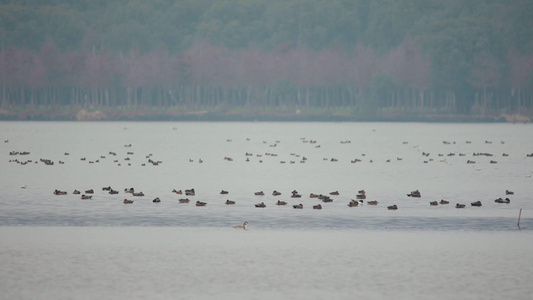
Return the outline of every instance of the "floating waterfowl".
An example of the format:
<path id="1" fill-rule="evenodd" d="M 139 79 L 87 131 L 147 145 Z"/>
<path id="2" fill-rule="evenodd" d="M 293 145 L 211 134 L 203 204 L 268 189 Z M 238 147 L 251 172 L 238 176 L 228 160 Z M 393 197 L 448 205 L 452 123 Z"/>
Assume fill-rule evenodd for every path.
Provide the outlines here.
<path id="1" fill-rule="evenodd" d="M 109 194 L 117 194 L 120 193 L 116 190 L 111 189 L 109 192 Z"/>
<path id="2" fill-rule="evenodd" d="M 339 192 L 337 191 L 333 191 L 335 192 L 331 192 L 328 194 L 333 195 L 339 195 Z"/>
<path id="3" fill-rule="evenodd" d="M 90 190 L 86 190 L 85 193 L 88 194 L 93 194 L 94 192 L 94 190 L 92 189 L 88 189 Z"/>
<path id="4" fill-rule="evenodd" d="M 278 200 L 276 203 L 276 205 L 285 205 L 288 203 L 286 201 L 282 201 Z"/>
<path id="5" fill-rule="evenodd" d="M 303 204 L 299 204 L 297 205 L 293 205 L 293 208 L 296 209 L 303 209 Z"/>
<path id="6" fill-rule="evenodd" d="M 359 202 L 353 200 L 348 203 L 348 207 L 357 207 L 359 204 Z"/>
<path id="7" fill-rule="evenodd" d="M 447 201 L 443 199 L 438 203 L 442 204 L 440 205 L 449 204 L 449 201 Z"/>
<path id="8" fill-rule="evenodd" d="M 179 199 L 178 202 L 181 203 L 188 203 L 191 201 L 187 198 L 183 199 Z"/>
<path id="9" fill-rule="evenodd" d="M 61 191 L 56 189 L 53 193 L 55 195 L 67 195 L 67 192 L 65 191 Z"/>
<path id="10" fill-rule="evenodd" d="M 88 200 L 92 199 L 92 194 L 91 196 L 83 194 L 82 196 L 81 194 L 81 200 Z"/>
<path id="11" fill-rule="evenodd" d="M 198 206 L 206 206 L 207 203 L 205 202 L 197 201 L 195 205 Z"/>
<path id="12" fill-rule="evenodd" d="M 172 192 L 178 194 L 182 194 L 183 193 L 182 190 L 178 190 L 178 191 L 174 189 L 173 188 Z"/>
<path id="13" fill-rule="evenodd" d="M 131 195 L 135 196 L 145 196 L 143 192 L 136 192 Z"/>
<path id="14" fill-rule="evenodd" d="M 322 209 L 322 208 L 321 204 L 316 204 L 318 205 L 314 205 L 313 208 L 314 209 L 318 209 L 318 210 Z"/>
<path id="15" fill-rule="evenodd" d="M 135 201 L 133 200 L 131 200 L 125 199 L 123 201 L 124 204 L 131 204 Z"/>
<path id="16" fill-rule="evenodd" d="M 244 225 L 239 225 L 232 227 L 236 229 L 241 229 L 246 230 L 246 225 L 247 227 L 248 223 L 246 220 L 243 224 Z"/>
<path id="17" fill-rule="evenodd" d="M 434 201 L 430 202 L 430 205 L 433 206 L 437 206 L 438 204 L 438 202 L 437 201 Z"/>
<path id="18" fill-rule="evenodd" d="M 495 202 L 498 203 L 503 203 L 507 204 L 510 203 L 510 199 L 508 198 L 504 198 L 506 199 L 498 198 L 500 199 L 496 199 Z"/>
<path id="19" fill-rule="evenodd" d="M 260 192 L 256 192 L 253 194 L 257 196 L 261 196 L 265 195 L 263 191 L 258 191 Z"/>
<path id="20" fill-rule="evenodd" d="M 476 202 L 472 202 L 471 205 L 472 206 L 481 207 L 482 205 L 481 201 L 474 201 Z"/>
<path id="21" fill-rule="evenodd" d="M 509 190 L 506 190 L 506 195 L 514 195 L 514 192 Z"/>
<path id="22" fill-rule="evenodd" d="M 367 204 L 370 205 L 377 205 L 379 202 L 375 200 L 371 201 L 367 201 Z"/>
<path id="23" fill-rule="evenodd" d="M 158 203 L 161 202 L 160 198 L 158 197 L 154 199 L 153 200 L 152 202 L 154 203 Z"/>
<path id="24" fill-rule="evenodd" d="M 221 190 L 220 194 L 227 194 L 230 192 L 223 190 Z"/>
<path id="25" fill-rule="evenodd" d="M 277 196 L 281 195 L 281 192 L 279 192 L 275 190 L 274 190 L 272 194 L 273 196 Z"/>
<path id="26" fill-rule="evenodd" d="M 409 194 L 406 195 L 409 197 L 414 197 L 418 198 L 421 197 L 421 192 L 420 194 L 419 190 L 414 190 L 416 191 L 413 191 Z"/>
<path id="27" fill-rule="evenodd" d="M 81 192 L 77 190 L 75 190 L 74 189 L 73 194 L 81 194 Z"/>
<path id="28" fill-rule="evenodd" d="M 465 204 L 461 204 L 457 203 L 455 207 L 458 208 L 465 208 Z"/>
<path id="29" fill-rule="evenodd" d="M 235 201 L 230 200 L 226 200 L 225 204 L 228 205 L 232 205 L 236 203 Z"/>
<path id="30" fill-rule="evenodd" d="M 185 190 L 185 195 L 190 196 L 194 196 L 195 194 L 195 189 L 193 188 L 191 189 L 189 189 Z"/>
<path id="31" fill-rule="evenodd" d="M 266 206 L 264 202 L 262 202 L 258 204 L 255 204 L 255 207 L 260 208 L 265 208 Z"/>
<path id="32" fill-rule="evenodd" d="M 397 205 L 393 205 L 386 207 L 390 210 L 397 210 L 398 209 Z"/>

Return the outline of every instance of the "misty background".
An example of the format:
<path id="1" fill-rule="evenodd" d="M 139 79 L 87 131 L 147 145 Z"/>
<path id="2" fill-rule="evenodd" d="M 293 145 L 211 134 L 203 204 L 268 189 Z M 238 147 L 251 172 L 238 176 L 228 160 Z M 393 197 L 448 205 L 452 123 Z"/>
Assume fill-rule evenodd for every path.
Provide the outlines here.
<path id="1" fill-rule="evenodd" d="M 331 116 L 355 120 L 372 120 L 455 119 L 459 116 L 482 120 L 528 121 L 533 114 L 533 0 L 382 0 L 150 0 L 49 0 L 0 0 L 0 83 L 0 119 L 113 119 L 149 116 L 222 116 L 229 117 L 256 116 L 308 117 Z"/>

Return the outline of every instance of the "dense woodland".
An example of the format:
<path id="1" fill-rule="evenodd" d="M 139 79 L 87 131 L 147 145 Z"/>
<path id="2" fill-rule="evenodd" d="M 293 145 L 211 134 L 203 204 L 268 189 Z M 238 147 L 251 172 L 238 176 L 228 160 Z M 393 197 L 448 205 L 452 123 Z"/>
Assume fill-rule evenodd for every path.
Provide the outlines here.
<path id="1" fill-rule="evenodd" d="M 337 114 L 370 119 L 398 115 L 449 115 L 498 116 L 504 114 L 533 115 L 533 1 L 527 0 L 198 0 L 48 0 L 0 0 L 0 83 L 0 113 L 6 115 L 17 111 L 150 110 L 165 113 L 204 111 L 232 114 L 268 113 Z"/>

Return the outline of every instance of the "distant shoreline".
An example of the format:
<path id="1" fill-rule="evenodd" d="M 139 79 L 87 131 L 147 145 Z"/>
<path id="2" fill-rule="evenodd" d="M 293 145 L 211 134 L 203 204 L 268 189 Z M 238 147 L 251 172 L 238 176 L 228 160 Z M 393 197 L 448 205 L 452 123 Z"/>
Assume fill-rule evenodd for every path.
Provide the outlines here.
<path id="1" fill-rule="evenodd" d="M 122 110 L 116 109 L 62 109 L 57 110 L 46 109 L 23 109 L 0 110 L 0 121 L 174 121 L 239 122 L 268 121 L 275 122 L 421 122 L 452 123 L 456 122 L 465 123 L 530 123 L 532 118 L 520 114 L 478 115 L 400 112 L 378 113 L 373 116 L 361 114 L 342 114 L 331 112 L 314 113 L 310 112 L 301 112 L 297 110 L 275 111 L 263 111 L 227 112 L 200 110 L 179 111 L 167 109 L 137 109 Z"/>

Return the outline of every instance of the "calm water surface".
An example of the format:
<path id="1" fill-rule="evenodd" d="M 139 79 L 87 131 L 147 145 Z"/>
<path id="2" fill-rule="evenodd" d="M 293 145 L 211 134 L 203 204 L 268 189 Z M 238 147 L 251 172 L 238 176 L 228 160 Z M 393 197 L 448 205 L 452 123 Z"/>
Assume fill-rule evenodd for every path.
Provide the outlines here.
<path id="1" fill-rule="evenodd" d="M 112 123 L 0 122 L 0 226 L 1 292 L 5 299 L 192 299 L 226 298 L 349 299 L 532 299 L 533 293 L 529 283 L 533 278 L 533 216 L 533 159 L 525 155 L 533 153 L 533 126 L 526 124 L 310 123 Z M 346 207 L 362 188 L 370 200 L 380 201 L 377 206 Z M 311 209 L 320 200 L 308 198 L 309 193 L 326 194 L 338 191 L 332 203 L 322 203 L 323 210 Z M 187 197 L 171 191 L 195 188 L 190 204 L 178 204 L 178 199 Z M 94 189 L 93 200 L 82 200 L 71 192 Z M 146 194 L 137 198 L 122 191 L 131 187 Z M 246 220 L 250 223 L 247 231 L 231 229 Z M 430 201 L 450 200 L 450 205 L 429 206 Z M 110 186 L 121 192 L 111 196 L 101 188 Z M 499 197 L 510 197 L 510 204 L 493 203 Z M 422 198 L 406 197 L 409 192 L 419 189 Z M 69 192 L 65 196 L 52 195 L 55 189 Z M 8 155 L 13 151 L 29 151 L 29 155 Z M 290 198 L 291 190 L 297 190 L 303 197 Z M 195 207 L 194 201 L 207 201 L 206 207 Z M 387 205 L 398 204 L 398 211 L 386 210 Z M 469 203 L 480 200 L 483 207 L 471 207 Z M 278 200 L 288 201 L 288 206 L 273 205 Z M 265 209 L 254 208 L 259 201 L 268 205 Z M 55 165 L 46 165 L 38 160 L 51 159 Z M 455 209 L 455 203 L 467 204 L 466 209 Z M 291 205 L 302 203 L 305 209 L 295 210 Z M 121 204 L 125 198 L 136 201 L 130 205 Z M 224 205 L 226 199 L 237 201 L 233 206 Z M 271 196 L 273 189 L 283 193 L 279 197 Z M 162 162 L 156 166 L 148 163 L 148 159 Z M 520 208 L 522 213 L 519 231 L 517 225 Z M 218 193 L 223 189 L 230 192 L 226 196 Z M 266 196 L 253 195 L 262 189 Z M 506 190 L 514 191 L 514 195 L 505 195 Z M 158 196 L 162 203 L 152 203 Z"/>

